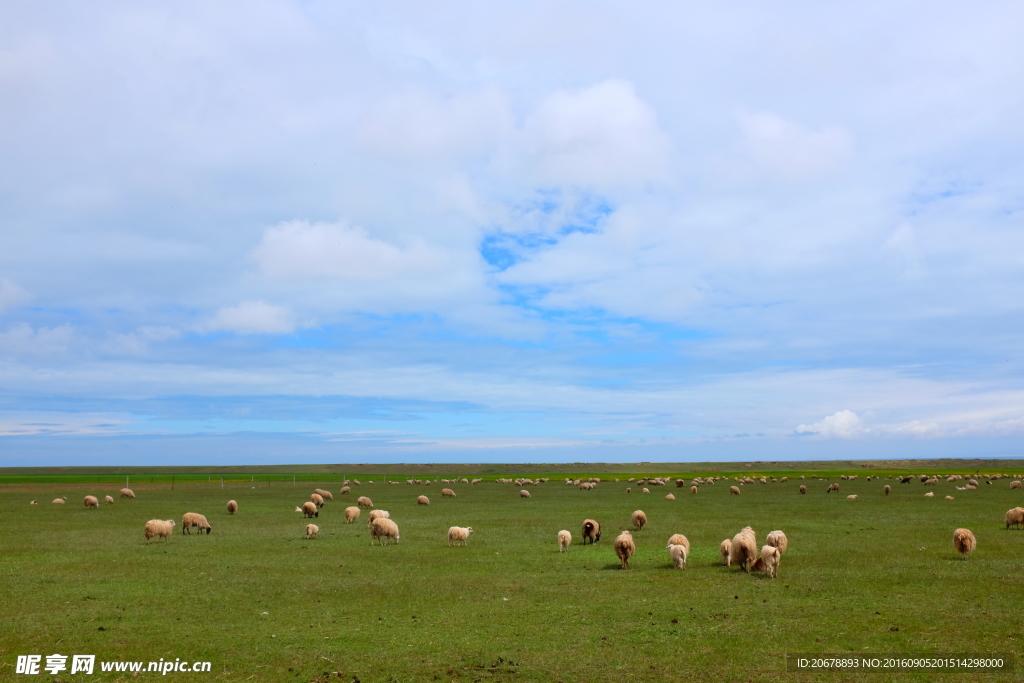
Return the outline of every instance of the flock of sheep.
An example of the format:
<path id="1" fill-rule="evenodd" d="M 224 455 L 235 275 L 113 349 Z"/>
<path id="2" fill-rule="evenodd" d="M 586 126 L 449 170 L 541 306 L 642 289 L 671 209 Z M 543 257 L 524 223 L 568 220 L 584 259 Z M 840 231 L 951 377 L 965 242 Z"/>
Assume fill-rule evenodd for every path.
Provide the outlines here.
<path id="1" fill-rule="evenodd" d="M 782 554 L 788 549 L 788 539 L 782 530 L 770 531 L 758 553 L 755 532 L 748 526 L 731 538 L 722 541 L 719 548 L 724 566 L 738 565 L 743 571 L 766 571 L 771 578 L 776 578 Z M 376 509 L 370 497 L 359 496 L 354 506 L 345 507 L 344 514 L 346 523 L 350 524 L 360 517 L 362 508 L 369 508 L 368 521 L 371 544 L 399 543 L 399 528 L 388 511 Z M 665 547 L 676 569 L 685 569 L 690 550 L 689 540 L 682 534 L 673 534 Z M 308 518 L 318 517 L 325 503 L 334 499 L 330 491 L 317 488 L 303 505 L 294 509 Z M 637 549 L 631 530 L 624 530 L 615 538 L 613 548 L 624 570 Z M 953 546 L 965 560 L 977 548 L 977 541 L 970 529 L 958 528 L 953 533 Z M 146 522 L 144 532 L 147 544 L 156 537 L 168 540 L 176 524 L 175 520 L 154 520 Z M 182 534 L 191 534 L 192 527 L 208 534 L 213 530 L 203 514 L 186 512 L 181 519 Z M 789 481 L 785 476 L 779 479 L 764 477 L 735 477 L 736 485 L 729 486 L 730 495 L 741 495 L 740 486 Z M 601 537 L 601 526 L 595 519 L 585 519 L 582 526 L 583 543 L 597 544 Z M 466 545 L 473 528 L 453 526 L 447 532 L 448 545 Z M 1005 513 L 1006 529 L 1024 527 L 1024 507 L 1015 507 Z M 651 493 L 646 486 L 663 486 L 671 483 L 672 479 L 659 477 L 628 478 L 629 483 L 643 484 L 642 493 Z M 594 490 L 602 479 L 596 477 L 585 480 L 566 478 L 565 484 L 584 490 Z M 690 494 L 697 494 L 701 485 L 714 484 L 722 477 L 696 477 L 690 481 Z M 556 534 L 559 552 L 567 552 L 572 542 L 571 532 L 563 529 Z M 646 512 L 637 509 L 630 517 L 635 531 L 642 531 L 647 522 Z M 498 484 L 533 485 L 545 483 L 548 479 L 497 479 Z M 304 530 L 306 539 L 319 538 L 319 526 L 309 522 Z M 483 479 L 440 479 L 443 484 L 479 484 Z M 937 485 L 939 478 L 935 475 L 918 475 L 917 479 L 926 486 Z M 100 503 L 96 496 L 88 495 L 84 499 L 84 507 L 99 509 Z M 358 480 L 345 480 L 339 493 L 346 495 L 351 492 L 350 484 L 361 485 Z M 977 478 L 970 478 L 960 490 L 974 490 L 980 485 Z M 130 499 L 137 497 L 130 488 L 122 488 L 119 497 Z M 228 513 L 234 515 L 238 510 L 237 501 L 229 500 L 226 507 Z M 1009 477 L 1005 474 L 985 475 L 987 483 Z M 457 494 L 450 488 L 442 488 L 442 498 L 455 498 Z M 839 492 L 839 482 L 831 482 L 826 489 L 828 493 Z M 431 505 L 427 495 L 418 495 L 417 505 Z M 405 483 L 431 485 L 431 480 L 409 479 Z M 945 481 L 953 483 L 963 480 L 962 475 L 948 475 Z M 901 484 L 911 483 L 915 476 L 898 477 Z M 524 488 L 519 491 L 520 498 L 531 498 L 530 491 Z M 688 482 L 682 479 L 675 479 L 676 488 L 684 488 Z M 1021 481 L 1013 480 L 1010 489 L 1022 489 Z M 841 475 L 840 480 L 855 480 L 859 475 Z M 67 497 L 53 499 L 52 504 L 65 504 Z M 799 494 L 807 494 L 807 485 L 800 484 Z M 887 497 L 891 488 L 887 483 L 881 490 Z M 106 495 L 105 504 L 114 504 L 113 497 Z M 676 497 L 669 493 L 665 498 L 671 501 Z M 856 499 L 857 495 L 848 495 L 847 499 Z M 812 475 L 812 479 L 828 479 Z"/>

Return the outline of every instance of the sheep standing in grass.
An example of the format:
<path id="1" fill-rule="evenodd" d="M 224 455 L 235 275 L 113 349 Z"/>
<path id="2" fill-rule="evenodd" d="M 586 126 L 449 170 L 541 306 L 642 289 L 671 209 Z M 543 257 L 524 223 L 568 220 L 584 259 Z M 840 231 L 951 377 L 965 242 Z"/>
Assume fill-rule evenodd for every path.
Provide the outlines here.
<path id="1" fill-rule="evenodd" d="M 667 548 L 669 555 L 673 562 L 676 569 L 684 570 L 686 567 L 687 556 L 689 551 L 686 546 L 673 544 L 669 544 Z"/>
<path id="2" fill-rule="evenodd" d="M 371 528 L 371 546 L 376 539 L 383 547 L 385 538 L 393 539 L 396 544 L 400 539 L 399 530 L 397 524 L 388 518 L 378 518 L 373 520 Z"/>
<path id="3" fill-rule="evenodd" d="M 67 499 L 66 497 L 61 497 L 63 498 L 57 498 L 52 501 L 52 504 L 65 504 Z"/>
<path id="4" fill-rule="evenodd" d="M 112 496 L 108 495 L 106 496 L 105 497 L 105 504 L 114 504 L 114 500 Z"/>
<path id="5" fill-rule="evenodd" d="M 344 512 L 347 525 L 353 523 L 361 514 L 360 508 L 356 506 L 348 506 Z"/>
<path id="6" fill-rule="evenodd" d="M 318 538 L 319 531 L 319 527 L 316 525 L 311 523 L 306 525 L 306 539 L 310 539 L 315 537 Z"/>
<path id="7" fill-rule="evenodd" d="M 324 500 L 322 496 L 316 493 L 312 493 L 310 498 L 311 502 L 313 502 L 318 508 L 322 508 L 324 505 Z"/>
<path id="8" fill-rule="evenodd" d="M 145 537 L 148 544 L 153 537 L 159 536 L 168 541 L 173 528 L 176 524 L 174 520 L 158 520 L 154 519 L 147 522 L 145 526 Z"/>
<path id="9" fill-rule="evenodd" d="M 582 525 L 582 533 L 584 545 L 586 545 L 588 538 L 593 545 L 600 540 L 601 534 L 601 527 L 599 523 L 592 519 L 585 519 Z"/>
<path id="10" fill-rule="evenodd" d="M 830 493 L 834 491 L 837 492 L 839 491 L 839 484 L 837 482 L 830 484 L 830 485 L 827 490 L 827 493 Z"/>
<path id="11" fill-rule="evenodd" d="M 389 519 L 390 515 L 389 511 L 376 509 L 375 510 L 371 510 L 368 516 L 368 528 L 372 528 L 373 521 L 376 519 Z"/>
<path id="12" fill-rule="evenodd" d="M 641 531 L 647 523 L 647 515 L 641 510 L 637 510 L 632 513 L 631 520 L 632 524 L 637 531 Z"/>
<path id="13" fill-rule="evenodd" d="M 642 494 L 649 494 L 650 492 L 651 491 L 647 488 L 642 488 Z"/>
<path id="14" fill-rule="evenodd" d="M 136 497 L 134 493 L 131 489 L 127 488 L 121 488 L 120 491 L 120 498 L 129 498 L 133 499 Z"/>
<path id="15" fill-rule="evenodd" d="M 333 501 L 333 495 L 329 491 L 321 489 L 315 489 L 315 493 L 321 496 L 324 501 Z"/>
<path id="16" fill-rule="evenodd" d="M 888 484 L 883 487 L 883 489 L 884 495 L 888 496 L 891 492 L 891 488 Z"/>
<path id="17" fill-rule="evenodd" d="M 621 563 L 621 568 L 624 569 L 628 567 L 628 560 L 635 552 L 635 545 L 630 531 L 626 530 L 621 533 L 615 540 L 613 544 L 614 549 Z"/>
<path id="18" fill-rule="evenodd" d="M 357 506 L 360 507 L 373 508 L 374 506 L 372 500 L 368 497 L 362 496 L 357 499 Z"/>
<path id="19" fill-rule="evenodd" d="M 340 492 L 341 495 L 345 495 L 349 494 L 351 490 L 350 486 L 346 485 L 347 486 L 343 486 Z"/>
<path id="20" fill-rule="evenodd" d="M 771 531 L 766 538 L 766 545 L 779 548 L 780 554 L 785 553 L 788 548 L 788 539 L 783 531 L 779 530 Z"/>
<path id="21" fill-rule="evenodd" d="M 310 501 L 306 501 L 301 508 L 296 509 L 304 513 L 304 517 L 318 517 L 319 513 L 316 504 Z"/>
<path id="22" fill-rule="evenodd" d="M 468 545 L 468 537 L 473 531 L 472 527 L 462 527 L 452 526 L 448 531 L 448 546 L 458 545 L 461 540 L 463 545 Z"/>
<path id="23" fill-rule="evenodd" d="M 736 486 L 731 486 L 729 490 L 731 495 L 740 495 L 740 489 Z"/>
<path id="24" fill-rule="evenodd" d="M 37 500 L 33 500 L 28 504 L 33 505 L 38 505 L 38 501 Z"/>
<path id="25" fill-rule="evenodd" d="M 188 512 L 183 515 L 182 522 L 182 533 L 191 535 L 190 528 L 197 527 L 201 533 L 204 529 L 208 535 L 212 530 L 205 516 L 201 514 Z"/>
<path id="26" fill-rule="evenodd" d="M 720 554 L 724 564 L 728 568 L 731 564 L 731 547 L 732 541 L 729 539 L 724 539 L 720 545 Z"/>
<path id="27" fill-rule="evenodd" d="M 745 571 L 749 571 L 752 564 L 756 561 L 757 557 L 756 536 L 753 530 L 748 526 L 735 535 L 732 540 L 730 547 L 730 565 L 734 563 L 739 565 Z"/>
<path id="28" fill-rule="evenodd" d="M 1012 525 L 1020 529 L 1024 523 L 1024 507 L 1016 507 L 1006 512 L 1005 519 L 1006 529 L 1009 529 Z"/>
<path id="29" fill-rule="evenodd" d="M 1022 489 L 1022 482 L 1018 480 L 1014 480 L 1016 481 L 1011 482 L 1010 487 L 1011 490 L 1018 489 Z"/>
<path id="30" fill-rule="evenodd" d="M 520 490 L 519 494 L 521 498 L 531 498 L 531 493 L 527 490 L 523 489 L 521 490 Z"/>
<path id="31" fill-rule="evenodd" d="M 226 507 L 228 513 L 232 515 L 236 513 L 238 509 L 238 503 L 234 500 L 229 500 Z"/>
<path id="32" fill-rule="evenodd" d="M 778 568 L 782 552 L 780 548 L 769 545 L 764 545 L 761 550 L 761 554 L 760 558 L 763 569 L 767 572 L 772 579 L 776 578 Z"/>
<path id="33" fill-rule="evenodd" d="M 443 498 L 452 498 L 456 497 L 456 493 L 452 489 L 448 488 L 444 488 L 441 492 Z"/>
<path id="34" fill-rule="evenodd" d="M 572 539 L 570 532 L 566 530 L 562 530 L 558 532 L 557 536 L 560 552 L 567 552 L 568 547 L 571 545 Z"/>
<path id="35" fill-rule="evenodd" d="M 430 501 L 428 497 L 424 495 L 420 495 L 417 499 L 417 504 L 420 505 L 429 505 Z"/>
<path id="36" fill-rule="evenodd" d="M 800 485 L 799 489 L 799 493 L 802 494 L 806 494 L 807 490 L 807 489 L 806 485 Z"/>
<path id="37" fill-rule="evenodd" d="M 963 559 L 968 559 L 969 555 L 975 550 L 977 543 L 975 536 L 971 531 L 965 528 L 957 528 L 953 534 L 953 544 L 957 551 L 961 553 Z"/>
<path id="38" fill-rule="evenodd" d="M 670 494 L 672 493 L 668 494 L 665 497 L 666 500 L 674 501 L 676 499 L 675 498 L 674 494 Z"/>
<path id="39" fill-rule="evenodd" d="M 99 509 L 100 505 L 99 501 L 96 497 L 91 495 L 87 495 L 84 499 L 84 506 L 87 508 L 92 508 Z"/>
<path id="40" fill-rule="evenodd" d="M 694 485 L 690 487 L 690 490 L 691 494 L 697 494 L 698 492 L 698 487 L 695 485 Z"/>

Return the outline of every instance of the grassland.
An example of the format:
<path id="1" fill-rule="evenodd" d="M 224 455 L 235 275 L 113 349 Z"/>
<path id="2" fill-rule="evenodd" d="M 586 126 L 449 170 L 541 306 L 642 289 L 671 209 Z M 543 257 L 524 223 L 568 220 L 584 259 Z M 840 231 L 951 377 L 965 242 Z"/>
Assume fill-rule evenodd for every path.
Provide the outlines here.
<path id="1" fill-rule="evenodd" d="M 861 469 L 858 481 L 841 481 L 841 495 L 825 494 L 826 483 L 812 479 L 807 496 L 797 494 L 798 481 L 746 485 L 740 497 L 730 496 L 726 482 L 701 487 L 699 494 L 652 486 L 652 495 L 627 494 L 625 480 L 583 492 L 555 481 L 532 488 L 532 499 L 520 500 L 517 486 L 492 483 L 456 486 L 457 499 L 441 500 L 440 486 L 364 485 L 353 492 L 368 495 L 400 525 L 402 538 L 396 547 L 371 547 L 364 521 L 346 526 L 333 473 L 307 483 L 218 481 L 133 482 L 138 498 L 87 511 L 80 502 L 84 495 L 116 494 L 117 484 L 9 482 L 0 486 L 4 528 L 0 549 L 0 680 L 17 680 L 12 667 L 18 654 L 96 654 L 99 660 L 209 659 L 214 665 L 210 674 L 169 673 L 170 679 L 234 681 L 343 681 L 601 681 L 950 680 L 951 674 L 787 674 L 784 653 L 1007 653 L 1022 654 L 1021 609 L 1024 605 L 1024 531 L 1004 530 L 1003 513 L 1024 501 L 1005 479 L 969 492 L 942 481 L 928 500 L 920 483 L 893 486 L 889 498 Z M 717 544 L 748 524 L 762 542 L 768 530 L 783 528 L 791 541 L 776 581 L 720 566 Z M 176 535 L 167 542 L 144 543 L 142 527 L 150 518 L 179 519 L 186 510 L 207 514 L 214 532 L 200 537 Z M 620 571 L 610 543 L 638 507 L 648 512 L 649 526 L 635 535 L 638 550 L 629 570 Z M 319 516 L 320 540 L 302 539 L 305 522 L 294 510 L 318 484 L 336 493 Z M 664 546 L 669 534 L 685 532 L 693 546 L 687 571 L 673 570 Z M 970 560 L 962 562 L 951 546 L 951 532 L 961 525 L 975 530 L 980 547 Z M 579 526 L 586 516 L 600 520 L 605 533 L 598 546 L 579 546 Z M 444 534 L 450 525 L 474 526 L 468 547 L 447 548 Z M 558 554 L 554 535 L 564 527 L 575 535 L 569 554 Z M 1020 680 L 1016 674 L 956 675 L 957 680 Z M 130 674 L 97 673 L 83 680 L 130 680 Z M 223 507 L 230 497 L 239 501 L 240 513 L 229 517 Z M 417 494 L 431 495 L 430 507 L 416 506 Z M 55 496 L 68 496 L 67 506 L 48 503 Z"/>

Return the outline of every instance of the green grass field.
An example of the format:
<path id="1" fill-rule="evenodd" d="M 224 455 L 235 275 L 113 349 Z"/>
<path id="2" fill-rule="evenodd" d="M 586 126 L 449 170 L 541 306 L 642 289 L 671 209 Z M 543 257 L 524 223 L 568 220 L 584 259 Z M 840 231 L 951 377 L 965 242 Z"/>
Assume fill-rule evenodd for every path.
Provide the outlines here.
<path id="1" fill-rule="evenodd" d="M 650 487 L 652 494 L 626 493 L 627 482 L 603 482 L 593 492 L 565 486 L 559 478 L 531 488 L 532 499 L 520 500 L 517 486 L 493 483 L 454 485 L 458 498 L 441 499 L 440 486 L 362 485 L 344 500 L 338 482 L 200 482 L 132 482 L 138 497 L 87 511 L 82 496 L 116 494 L 118 484 L 20 482 L 0 485 L 4 527 L 0 542 L 0 680 L 53 680 L 14 674 L 14 662 L 20 654 L 94 654 L 102 660 L 209 660 L 211 673 L 167 673 L 167 680 L 268 681 L 596 681 L 1020 680 L 1020 669 L 1012 674 L 787 674 L 785 653 L 1014 653 L 1023 667 L 1024 531 L 1004 530 L 1003 515 L 1024 499 L 1005 479 L 965 492 L 942 480 L 936 487 L 863 479 L 855 481 L 840 481 L 841 494 L 825 494 L 827 483 L 815 480 L 746 485 L 739 497 L 729 495 L 729 481 L 701 487 L 697 495 L 672 487 Z M 791 541 L 776 580 L 721 566 L 717 545 L 749 524 L 762 544 L 768 531 L 783 528 Z M 361 493 L 389 512 L 402 531 L 399 545 L 371 548 L 364 515 L 353 525 L 344 524 L 343 508 Z M 649 526 L 634 535 L 638 550 L 628 570 L 619 570 L 611 542 L 637 508 L 647 511 Z M 320 540 L 304 540 L 305 521 L 295 510 L 318 485 L 335 493 L 318 518 Z M 693 548 L 686 571 L 673 570 L 664 545 L 672 533 L 686 533 Z M 179 521 L 171 541 L 145 544 L 142 526 L 152 517 Z M 952 530 L 960 525 L 974 530 L 980 547 L 966 562 L 951 547 Z M 214 529 L 210 535 L 182 536 L 179 520 L 185 511 L 205 513 Z M 580 546 L 580 524 L 588 516 L 603 523 L 603 539 L 597 546 Z M 475 527 L 467 547 L 447 547 L 446 532 L 450 525 Z M 60 680 L 133 681 L 129 673 L 100 673 L 62 676 Z M 564 527 L 574 534 L 569 553 L 559 554 L 555 534 Z M 241 508 L 229 517 L 224 504 L 233 497 Z M 415 505 L 419 494 L 430 495 L 430 507 Z M 68 496 L 67 505 L 50 504 L 55 496 Z M 889 498 L 880 493 L 885 482 L 894 488 Z"/>

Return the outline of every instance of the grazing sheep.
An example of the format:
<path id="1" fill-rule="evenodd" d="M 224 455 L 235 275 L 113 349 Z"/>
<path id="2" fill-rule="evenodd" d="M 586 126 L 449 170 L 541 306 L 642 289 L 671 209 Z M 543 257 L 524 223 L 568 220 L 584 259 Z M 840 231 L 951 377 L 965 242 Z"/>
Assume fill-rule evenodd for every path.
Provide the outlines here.
<path id="1" fill-rule="evenodd" d="M 312 493 L 310 497 L 311 502 L 315 503 L 318 508 L 322 508 L 324 505 L 324 500 L 322 496 L 316 493 Z"/>
<path id="2" fill-rule="evenodd" d="M 52 504 L 63 504 L 67 501 L 67 497 L 63 497 L 61 498 L 57 498 L 52 501 Z"/>
<path id="3" fill-rule="evenodd" d="M 891 488 L 888 484 L 883 487 L 883 489 L 884 495 L 888 496 L 891 492 Z"/>
<path id="4" fill-rule="evenodd" d="M 182 522 L 182 533 L 191 535 L 190 528 L 195 527 L 199 528 L 200 534 L 204 529 L 208 535 L 212 530 L 205 516 L 197 513 L 188 512 L 183 515 Z"/>
<path id="5" fill-rule="evenodd" d="M 568 547 L 571 545 L 572 539 L 570 532 L 567 530 L 562 530 L 558 532 L 557 536 L 560 552 L 567 552 Z"/>
<path id="6" fill-rule="evenodd" d="M 377 510 L 371 510 L 368 517 L 368 522 L 367 526 L 372 528 L 373 521 L 376 519 L 389 519 L 390 515 L 389 511 L 376 509 Z"/>
<path id="7" fill-rule="evenodd" d="M 626 493 L 628 494 L 631 493 L 631 487 L 627 487 L 626 489 Z"/>
<path id="8" fill-rule="evenodd" d="M 28 504 L 33 505 L 38 505 L 38 501 L 37 500 L 33 500 Z"/>
<path id="9" fill-rule="evenodd" d="M 356 485 L 361 485 L 361 482 L 358 480 L 353 480 L 352 483 Z"/>
<path id="10" fill-rule="evenodd" d="M 766 545 L 778 548 L 780 552 L 780 554 L 785 553 L 788 548 L 788 539 L 784 532 L 780 530 L 776 530 L 769 533 L 766 539 Z"/>
<path id="11" fill-rule="evenodd" d="M 352 523 L 361 515 L 361 511 L 359 507 L 355 506 L 348 506 L 344 512 L 347 525 Z"/>
<path id="12" fill-rule="evenodd" d="M 590 519 L 585 519 L 582 525 L 582 533 L 584 546 L 589 538 L 591 544 L 594 544 L 600 540 L 601 534 L 601 526 L 597 521 Z"/>
<path id="13" fill-rule="evenodd" d="M 1024 507 L 1016 507 L 1006 512 L 1005 518 L 1006 529 L 1008 529 L 1012 526 L 1016 526 L 1019 530 L 1024 524 Z"/>
<path id="14" fill-rule="evenodd" d="M 800 485 L 799 489 L 798 489 L 800 494 L 806 494 L 807 490 L 807 489 L 806 485 Z"/>
<path id="15" fill-rule="evenodd" d="M 1016 489 L 1022 489 L 1022 482 L 1018 480 L 1014 480 L 1016 481 L 1011 482 L 1010 487 L 1011 490 Z"/>
<path id="16" fill-rule="evenodd" d="M 238 503 L 234 500 L 229 500 L 226 507 L 228 513 L 232 515 L 236 513 L 238 509 Z"/>
<path id="17" fill-rule="evenodd" d="M 311 523 L 306 525 L 306 539 L 310 539 L 315 537 L 318 538 L 319 531 L 319 527 L 316 525 Z"/>
<path id="18" fill-rule="evenodd" d="M 306 501 L 303 505 L 300 511 L 302 511 L 305 517 L 318 517 L 318 510 L 316 504 L 310 501 Z"/>
<path id="19" fill-rule="evenodd" d="M 460 527 L 454 526 L 449 528 L 448 533 L 448 546 L 458 545 L 461 540 L 463 545 L 468 545 L 468 537 L 473 531 L 472 527 Z"/>
<path id="20" fill-rule="evenodd" d="M 827 490 L 827 493 L 830 493 L 834 491 L 837 492 L 839 491 L 839 485 L 837 482 L 833 482 L 835 483 L 830 484 Z"/>
<path id="21" fill-rule="evenodd" d="M 626 530 L 621 533 L 615 540 L 613 544 L 614 549 L 621 563 L 621 568 L 624 569 L 628 567 L 628 560 L 635 552 L 635 545 L 630 531 Z"/>
<path id="22" fill-rule="evenodd" d="M 740 489 L 736 486 L 731 486 L 729 490 L 730 490 L 730 494 L 735 495 L 740 495 Z"/>
<path id="23" fill-rule="evenodd" d="M 108 495 L 106 496 L 105 497 L 105 504 L 114 504 L 114 500 L 112 496 Z"/>
<path id="24" fill-rule="evenodd" d="M 527 490 L 523 489 L 521 490 L 520 490 L 519 494 L 521 498 L 531 498 L 531 493 Z"/>
<path id="25" fill-rule="evenodd" d="M 687 556 L 689 551 L 686 546 L 674 544 L 669 544 L 667 548 L 669 555 L 673 562 L 676 569 L 684 570 L 686 567 Z"/>
<path id="26" fill-rule="evenodd" d="M 934 492 L 929 492 L 923 495 L 926 497 L 932 497 L 934 496 Z"/>
<path id="27" fill-rule="evenodd" d="M 84 506 L 87 508 L 92 508 L 99 509 L 100 505 L 98 500 L 95 496 L 87 495 L 84 499 Z"/>
<path id="28" fill-rule="evenodd" d="M 341 495 L 345 495 L 349 494 L 351 490 L 350 486 L 346 485 L 347 486 L 343 486 L 340 492 Z"/>
<path id="29" fill-rule="evenodd" d="M 720 545 L 720 554 L 723 560 L 723 564 L 728 567 L 731 565 L 731 547 L 732 541 L 729 539 L 724 539 Z"/>
<path id="30" fill-rule="evenodd" d="M 948 495 L 944 497 L 946 498 L 944 499 L 949 500 L 954 500 L 954 497 L 949 495 Z"/>
<path id="31" fill-rule="evenodd" d="M 321 496 L 324 501 L 333 501 L 333 495 L 329 491 L 318 488 L 313 492 Z"/>
<path id="32" fill-rule="evenodd" d="M 647 523 L 647 515 L 641 510 L 637 510 L 632 513 L 631 520 L 632 524 L 636 530 L 640 531 Z"/>
<path id="33" fill-rule="evenodd" d="M 924 483 L 925 486 L 932 486 L 937 484 L 938 482 L 937 478 L 932 477 L 925 480 Z"/>
<path id="34" fill-rule="evenodd" d="M 665 497 L 666 500 L 674 501 L 675 500 L 675 496 L 672 494 L 667 494 Z"/>
<path id="35" fill-rule="evenodd" d="M 642 488 L 642 494 L 649 494 L 650 492 L 651 491 L 647 488 Z"/>
<path id="36" fill-rule="evenodd" d="M 698 492 L 698 486 L 694 485 L 690 488 L 691 495 L 692 494 L 697 494 Z"/>
<path id="37" fill-rule="evenodd" d="M 129 498 L 133 499 L 136 497 L 134 493 L 131 489 L 127 488 L 121 488 L 120 491 L 120 498 Z"/>
<path id="38" fill-rule="evenodd" d="M 968 559 L 968 556 L 975 550 L 977 543 L 975 536 L 971 531 L 965 528 L 957 528 L 953 534 L 953 544 L 957 551 L 961 553 L 963 559 Z"/>
<path id="39" fill-rule="evenodd" d="M 428 497 L 424 495 L 420 495 L 417 499 L 417 504 L 420 505 L 429 505 L 430 501 Z"/>
<path id="40" fill-rule="evenodd" d="M 972 486 L 977 487 L 979 484 L 977 480 L 972 478 L 973 479 L 969 479 L 968 484 Z"/>
<path id="41" fill-rule="evenodd" d="M 857 499 L 857 495 L 856 494 L 852 494 L 847 496 L 847 499 L 851 500 L 855 500 Z"/>
<path id="42" fill-rule="evenodd" d="M 384 546 L 384 538 L 393 539 L 396 544 L 400 539 L 399 530 L 397 524 L 388 518 L 378 518 L 373 521 L 371 529 L 371 546 L 375 540 L 379 540 L 380 545 Z"/>
<path id="43" fill-rule="evenodd" d="M 778 568 L 782 552 L 780 548 L 769 545 L 762 546 L 760 560 L 764 569 L 772 579 L 776 578 Z"/>
<path id="44" fill-rule="evenodd" d="M 171 534 L 172 529 L 176 524 L 174 520 L 160 520 L 154 519 L 147 522 L 145 526 L 145 536 L 148 545 L 153 537 L 159 536 L 168 541 Z"/>
<path id="45" fill-rule="evenodd" d="M 746 527 L 733 537 L 730 548 L 730 564 L 734 563 L 739 565 L 743 571 L 749 571 L 752 564 L 756 561 L 757 557 L 756 536 L 751 527 Z"/>
<path id="46" fill-rule="evenodd" d="M 690 551 L 690 543 L 685 535 L 676 533 L 672 535 L 668 540 L 667 547 L 675 545 L 682 546 L 685 548 L 687 556 Z M 685 564 L 685 557 L 684 562 Z"/>
<path id="47" fill-rule="evenodd" d="M 368 497 L 362 496 L 357 499 L 357 506 L 360 507 L 373 508 L 374 506 L 372 500 Z"/>
<path id="48" fill-rule="evenodd" d="M 456 497 L 456 493 L 452 489 L 448 488 L 445 488 L 441 490 L 442 497 L 452 498 Z"/>

